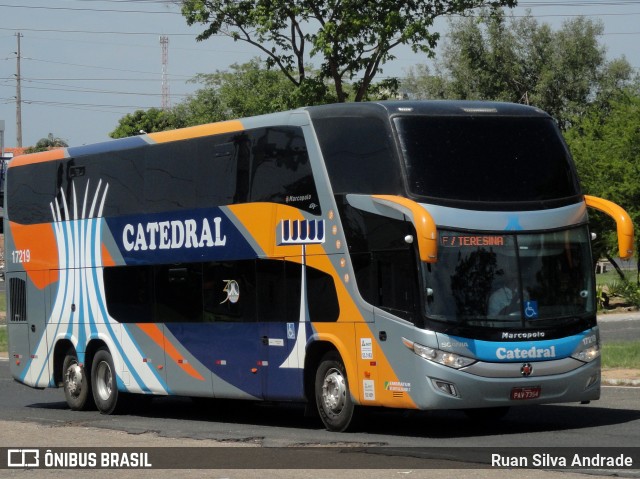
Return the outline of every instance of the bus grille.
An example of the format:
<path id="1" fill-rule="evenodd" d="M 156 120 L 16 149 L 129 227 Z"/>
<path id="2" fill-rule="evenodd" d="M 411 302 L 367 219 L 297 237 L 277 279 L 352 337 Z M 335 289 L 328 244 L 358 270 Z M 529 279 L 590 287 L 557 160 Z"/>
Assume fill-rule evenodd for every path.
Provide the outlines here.
<path id="1" fill-rule="evenodd" d="M 26 283 L 24 280 L 16 278 L 11 278 L 9 282 L 9 293 L 10 297 L 9 312 L 9 322 L 23 322 L 27 321 L 26 308 Z"/>

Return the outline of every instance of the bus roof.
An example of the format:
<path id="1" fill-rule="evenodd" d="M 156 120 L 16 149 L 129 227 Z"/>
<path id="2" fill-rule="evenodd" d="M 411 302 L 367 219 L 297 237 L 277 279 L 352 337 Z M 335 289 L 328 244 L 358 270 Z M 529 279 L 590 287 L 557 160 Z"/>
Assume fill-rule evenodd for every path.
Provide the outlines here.
<path id="1" fill-rule="evenodd" d="M 375 102 L 355 102 L 304 107 L 294 111 L 307 111 L 312 119 L 339 116 L 370 116 L 387 117 L 394 114 L 410 114 L 434 116 L 493 116 L 548 117 L 550 116 L 538 108 L 518 104 L 499 102 L 448 100 L 411 101 L 392 100 Z M 185 128 L 146 134 L 75 147 L 64 148 L 14 157 L 9 164 L 9 168 L 31 164 L 112 151 L 122 151 L 150 144 L 161 143 L 245 130 L 247 123 L 246 119 L 225 121 Z M 266 119 L 270 117 L 284 121 L 289 111 L 261 116 Z M 252 120 L 262 118 L 253 116 Z"/>
<path id="2" fill-rule="evenodd" d="M 368 116 L 373 115 L 414 114 L 432 116 L 481 116 L 485 115 L 531 117 L 550 117 L 547 113 L 537 108 L 520 104 L 501 102 L 455 100 L 432 100 L 422 101 L 390 100 L 390 101 L 347 103 L 313 106 L 303 108 L 309 112 L 312 118 L 318 118 L 336 116 L 348 114 Z"/>

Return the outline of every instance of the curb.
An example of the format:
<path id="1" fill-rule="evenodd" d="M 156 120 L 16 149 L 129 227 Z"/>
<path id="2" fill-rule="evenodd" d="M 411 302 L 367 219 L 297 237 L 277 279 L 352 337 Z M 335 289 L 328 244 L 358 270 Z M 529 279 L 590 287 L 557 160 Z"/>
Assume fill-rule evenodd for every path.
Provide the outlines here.
<path id="1" fill-rule="evenodd" d="M 640 379 L 617 379 L 611 378 L 613 379 L 603 379 L 602 384 L 606 386 L 619 386 L 636 387 L 640 387 Z"/>

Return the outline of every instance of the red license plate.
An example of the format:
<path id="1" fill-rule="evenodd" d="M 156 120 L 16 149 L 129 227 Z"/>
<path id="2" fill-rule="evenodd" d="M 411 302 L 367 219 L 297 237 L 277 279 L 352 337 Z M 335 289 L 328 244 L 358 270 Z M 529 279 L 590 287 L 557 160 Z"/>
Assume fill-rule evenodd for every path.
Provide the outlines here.
<path id="1" fill-rule="evenodd" d="M 511 400 L 529 400 L 539 398 L 541 394 L 541 387 L 537 386 L 533 387 L 525 387 L 513 388 L 511 391 Z"/>

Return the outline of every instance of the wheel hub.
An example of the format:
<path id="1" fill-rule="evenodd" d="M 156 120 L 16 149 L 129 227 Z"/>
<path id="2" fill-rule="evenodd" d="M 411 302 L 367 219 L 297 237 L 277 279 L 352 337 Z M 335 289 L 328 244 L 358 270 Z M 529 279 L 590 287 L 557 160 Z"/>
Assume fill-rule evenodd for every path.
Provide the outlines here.
<path id="1" fill-rule="evenodd" d="M 334 369 L 329 371 L 325 377 L 322 388 L 322 398 L 326 409 L 338 415 L 345 405 L 347 388 L 344 378 L 340 371 Z"/>
<path id="2" fill-rule="evenodd" d="M 82 390 L 83 376 L 81 367 L 77 363 L 71 365 L 67 370 L 66 374 L 66 378 L 67 388 L 69 392 L 72 396 L 78 396 Z"/>
<path id="3" fill-rule="evenodd" d="M 113 379 L 112 372 L 110 367 L 107 363 L 103 361 L 98 366 L 96 377 L 96 388 L 100 398 L 106 401 L 111 397 L 113 385 Z"/>

